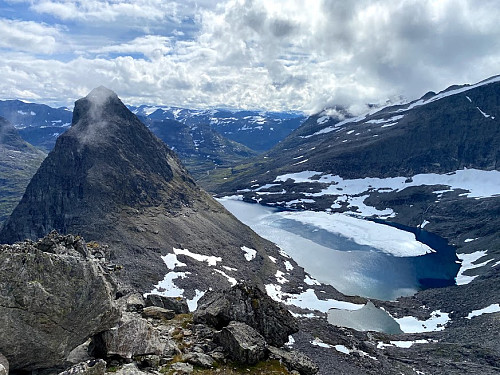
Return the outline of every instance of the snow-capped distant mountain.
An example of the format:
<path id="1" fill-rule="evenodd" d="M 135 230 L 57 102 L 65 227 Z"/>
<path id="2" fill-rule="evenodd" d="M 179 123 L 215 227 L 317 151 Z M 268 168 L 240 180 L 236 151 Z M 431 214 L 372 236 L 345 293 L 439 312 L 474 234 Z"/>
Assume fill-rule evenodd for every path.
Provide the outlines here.
<path id="1" fill-rule="evenodd" d="M 175 120 L 185 124 L 191 127 L 202 124 L 208 124 L 219 133 L 229 139 L 242 144 L 257 152 L 262 152 L 268 150 L 282 140 L 302 123 L 306 118 L 304 114 L 299 112 L 265 112 L 237 110 L 233 111 L 221 109 L 200 110 L 196 110 L 174 107 L 160 107 L 143 105 L 139 107 L 129 107 L 136 115 L 149 118 L 153 120 Z"/>
<path id="2" fill-rule="evenodd" d="M 70 126 L 72 118 L 72 111 L 65 107 L 55 108 L 46 105 L 33 103 L 28 103 L 17 100 L 7 100 L 5 101 L 0 101 L 0 115 L 6 119 L 18 129 L 19 133 L 24 140 L 37 147 L 47 152 L 52 149 L 58 136 L 66 130 Z"/>

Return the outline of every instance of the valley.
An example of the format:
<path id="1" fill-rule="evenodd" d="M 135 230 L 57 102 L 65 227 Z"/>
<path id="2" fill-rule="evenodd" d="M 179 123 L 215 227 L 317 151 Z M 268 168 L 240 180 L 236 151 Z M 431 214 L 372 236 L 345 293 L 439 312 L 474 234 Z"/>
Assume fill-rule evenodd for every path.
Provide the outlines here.
<path id="1" fill-rule="evenodd" d="M 127 108 L 113 91 L 100 86 L 75 103 L 70 126 L 64 125 L 48 157 L 21 139 L 23 126 L 8 128 L 20 145 L 33 154 L 40 155 L 38 172 L 33 171 L 23 196 L 0 230 L 1 243 L 11 243 L 29 238 L 28 246 L 52 231 L 86 238 L 109 271 L 119 301 L 136 293 L 182 299 L 193 313 L 213 290 L 232 293 L 248 281 L 297 318 L 299 331 L 289 336 L 287 347 L 314 358 L 320 374 L 423 373 L 454 374 L 458 357 L 468 373 L 495 374 L 498 354 L 498 269 L 500 265 L 499 206 L 500 106 L 500 82 L 496 76 L 474 85 L 451 88 L 410 103 L 375 109 L 359 118 L 326 110 L 312 116 L 269 150 L 251 148 L 224 137 L 205 122 L 216 113 L 196 112 L 181 116 L 182 110 L 144 106 Z M 50 245 L 50 236 L 36 244 L 38 250 L 78 256 L 72 251 L 62 249 L 61 244 L 83 251 L 72 238 L 58 238 L 60 245 Z M 18 370 L 35 368 L 11 360 Z M 254 115 L 232 114 L 258 123 Z M 34 163 L 15 157 L 20 166 Z M 50 144 L 40 136 L 38 146 Z M 218 197 L 215 201 L 199 184 Z"/>

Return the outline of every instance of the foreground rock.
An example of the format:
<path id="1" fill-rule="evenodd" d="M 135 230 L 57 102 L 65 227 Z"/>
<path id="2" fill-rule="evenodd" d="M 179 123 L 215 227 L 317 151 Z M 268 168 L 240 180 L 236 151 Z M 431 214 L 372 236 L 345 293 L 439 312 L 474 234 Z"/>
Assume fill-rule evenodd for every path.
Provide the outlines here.
<path id="1" fill-rule="evenodd" d="M 9 371 L 9 363 L 7 359 L 4 355 L 0 353 L 0 375 L 8 375 Z"/>
<path id="2" fill-rule="evenodd" d="M 88 249 L 84 241 L 80 238 L 69 235 L 61 236 L 54 232 L 37 242 L 29 241 L 12 245 L 0 245 L 0 254 L 0 351 L 9 361 L 11 370 L 20 370 L 27 371 L 54 367 L 62 364 L 71 350 L 86 341 L 89 336 L 112 327 L 118 319 L 119 314 L 114 305 L 115 285 L 103 269 L 105 264 L 90 253 L 97 249 Z"/>
<path id="3" fill-rule="evenodd" d="M 265 339 L 271 345 L 280 347 L 288 341 L 288 336 L 298 331 L 298 324 L 294 317 L 281 305 L 273 300 L 258 287 L 249 285 L 244 283 L 240 283 L 230 289 L 221 292 L 215 291 L 209 292 L 199 301 L 197 310 L 194 315 L 194 319 L 195 323 L 204 323 L 216 328 L 220 329 L 226 326 L 232 321 L 242 322 L 257 330 Z"/>
<path id="4" fill-rule="evenodd" d="M 266 343 L 263 337 L 253 328 L 243 323 L 236 322 L 232 322 L 226 327 L 225 327 L 217 334 L 216 338 L 218 342 L 228 353 L 231 359 L 239 363 L 253 365 L 266 358 Z"/>
<path id="5" fill-rule="evenodd" d="M 277 359 L 284 364 L 290 370 L 294 370 L 298 372 L 303 375 L 313 375 L 317 373 L 319 369 L 317 365 L 308 357 L 302 353 L 294 350 L 289 351 L 274 347 L 270 346 L 267 348 L 270 354 L 270 358 Z"/>
<path id="6" fill-rule="evenodd" d="M 122 317 L 117 327 L 100 333 L 93 337 L 90 350 L 91 354 L 99 358 L 110 358 L 117 357 L 121 359 L 129 360 L 136 356 L 149 355 L 162 355 L 166 345 L 161 339 L 159 332 L 152 327 L 147 321 L 136 314 L 124 312 Z"/>
<path id="7" fill-rule="evenodd" d="M 59 375 L 104 375 L 106 371 L 106 362 L 101 359 L 97 360 L 92 360 L 80 363 L 71 367 L 63 372 L 59 373 Z"/>

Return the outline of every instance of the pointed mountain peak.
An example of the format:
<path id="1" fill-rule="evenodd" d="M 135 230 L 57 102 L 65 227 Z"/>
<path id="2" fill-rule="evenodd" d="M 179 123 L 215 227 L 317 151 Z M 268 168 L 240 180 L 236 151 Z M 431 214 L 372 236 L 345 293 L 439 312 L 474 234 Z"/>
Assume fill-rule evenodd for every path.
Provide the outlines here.
<path id="1" fill-rule="evenodd" d="M 113 91 L 101 85 L 101 86 L 98 87 L 93 89 L 86 97 L 86 99 L 92 102 L 97 105 L 106 103 L 108 100 L 113 99 L 118 99 L 118 98 L 117 94 Z"/>

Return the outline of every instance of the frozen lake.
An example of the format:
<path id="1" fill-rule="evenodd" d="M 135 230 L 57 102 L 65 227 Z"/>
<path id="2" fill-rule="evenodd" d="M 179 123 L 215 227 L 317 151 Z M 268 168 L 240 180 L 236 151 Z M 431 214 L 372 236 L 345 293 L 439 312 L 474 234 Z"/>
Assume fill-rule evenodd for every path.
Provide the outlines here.
<path id="1" fill-rule="evenodd" d="M 386 300 L 392 300 L 400 296 L 411 295 L 423 288 L 453 284 L 459 267 L 454 249 L 441 243 L 439 237 L 423 232 L 418 234 L 428 243 L 435 244 L 430 247 L 416 240 L 413 233 L 386 225 L 339 214 L 329 214 L 322 212 L 285 212 L 272 208 L 228 198 L 224 198 L 219 200 L 231 213 L 261 236 L 275 243 L 288 254 L 314 278 L 323 283 L 330 284 L 342 293 Z M 437 253 L 433 248 L 436 243 L 441 247 Z"/>

